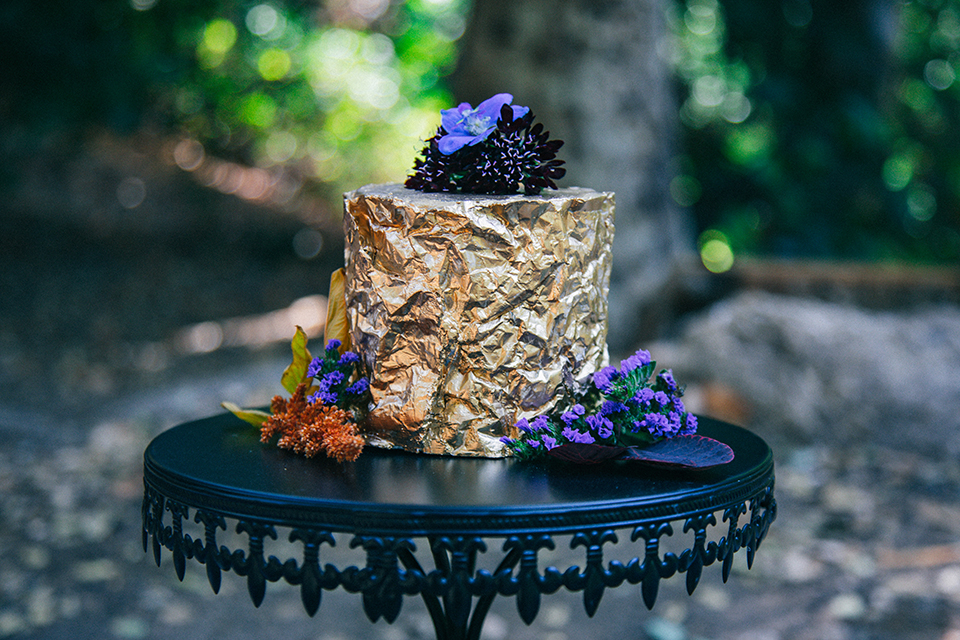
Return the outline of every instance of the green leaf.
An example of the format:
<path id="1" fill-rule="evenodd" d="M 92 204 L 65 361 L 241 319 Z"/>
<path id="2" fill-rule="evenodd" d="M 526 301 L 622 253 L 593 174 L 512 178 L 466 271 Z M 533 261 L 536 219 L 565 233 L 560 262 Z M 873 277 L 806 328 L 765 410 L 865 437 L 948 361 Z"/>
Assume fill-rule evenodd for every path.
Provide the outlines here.
<path id="1" fill-rule="evenodd" d="M 255 426 L 259 426 L 270 417 L 270 414 L 259 410 L 251 409 L 243 409 L 234 403 L 226 402 L 222 402 L 221 406 L 232 413 L 239 418 Z"/>
<path id="2" fill-rule="evenodd" d="M 282 376 L 281 381 L 282 386 L 292 395 L 300 383 L 306 381 L 307 377 L 307 370 L 312 358 L 307 346 L 307 336 L 301 327 L 297 325 L 295 335 L 292 341 L 291 346 L 293 357 L 291 364 L 287 367 Z"/>

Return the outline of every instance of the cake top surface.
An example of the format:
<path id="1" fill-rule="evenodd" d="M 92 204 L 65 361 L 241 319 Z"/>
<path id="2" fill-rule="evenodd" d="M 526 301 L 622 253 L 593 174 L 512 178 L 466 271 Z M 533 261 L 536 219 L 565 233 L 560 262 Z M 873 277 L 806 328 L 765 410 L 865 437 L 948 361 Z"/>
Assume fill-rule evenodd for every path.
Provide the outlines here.
<path id="1" fill-rule="evenodd" d="M 365 185 L 347 194 L 347 197 L 360 196 L 384 197 L 394 199 L 401 199 L 414 206 L 435 206 L 447 203 L 461 203 L 465 201 L 475 201 L 481 203 L 485 201 L 507 202 L 526 201 L 542 201 L 554 199 L 580 198 L 587 199 L 612 196 L 613 192 L 603 192 L 576 186 L 559 188 L 555 190 L 545 191 L 538 195 L 529 195 L 520 193 L 500 195 L 450 192 L 425 192 L 409 188 L 399 183 L 386 183 Z"/>

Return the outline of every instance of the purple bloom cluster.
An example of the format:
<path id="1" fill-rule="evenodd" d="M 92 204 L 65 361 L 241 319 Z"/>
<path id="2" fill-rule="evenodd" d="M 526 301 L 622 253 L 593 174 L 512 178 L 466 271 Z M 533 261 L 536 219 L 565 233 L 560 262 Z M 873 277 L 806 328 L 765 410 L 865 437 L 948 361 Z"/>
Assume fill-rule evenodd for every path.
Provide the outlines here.
<path id="1" fill-rule="evenodd" d="M 532 457 L 558 446 L 568 443 L 629 446 L 640 445 L 667 438 L 696 433 L 697 417 L 687 413 L 681 398 L 683 392 L 669 370 L 664 370 L 651 379 L 655 365 L 648 351 L 641 350 L 622 361 L 619 367 L 607 366 L 593 375 L 593 389 L 578 397 L 580 401 L 549 417 L 542 415 L 533 420 L 521 419 L 515 424 L 521 435 L 516 440 L 506 437 L 501 440 L 522 457 Z"/>
<path id="2" fill-rule="evenodd" d="M 308 401 L 331 405 L 337 405 L 343 407 L 360 402 L 369 390 L 369 381 L 363 377 L 358 378 L 353 384 L 349 384 L 354 375 L 360 357 L 355 352 L 346 351 L 341 355 L 338 350 L 342 344 L 338 339 L 332 339 L 327 343 L 324 356 L 313 358 L 307 367 L 306 376 L 316 380 L 316 391 L 308 397 Z"/>

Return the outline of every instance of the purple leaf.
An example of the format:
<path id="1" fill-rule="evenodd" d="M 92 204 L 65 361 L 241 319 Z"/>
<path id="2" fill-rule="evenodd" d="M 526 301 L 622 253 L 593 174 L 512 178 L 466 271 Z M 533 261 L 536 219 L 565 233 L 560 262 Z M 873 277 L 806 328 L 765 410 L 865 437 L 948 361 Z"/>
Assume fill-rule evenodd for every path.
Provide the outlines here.
<path id="1" fill-rule="evenodd" d="M 699 435 L 684 435 L 661 441 L 645 447 L 628 447 L 622 459 L 657 466 L 677 468 L 705 468 L 728 463 L 734 459 L 734 452 L 729 446 L 711 438 Z"/>
<path id="2" fill-rule="evenodd" d="M 547 454 L 560 460 L 581 464 L 594 464 L 618 457 L 627 452 L 627 447 L 622 447 L 577 443 L 567 443 L 548 450 Z"/>

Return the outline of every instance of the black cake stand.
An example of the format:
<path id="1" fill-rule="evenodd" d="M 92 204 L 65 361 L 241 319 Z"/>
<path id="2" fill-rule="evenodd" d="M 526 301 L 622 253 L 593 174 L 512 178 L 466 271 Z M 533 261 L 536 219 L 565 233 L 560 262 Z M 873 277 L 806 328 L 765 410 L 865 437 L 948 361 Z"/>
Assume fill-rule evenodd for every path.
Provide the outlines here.
<path id="1" fill-rule="evenodd" d="M 587 615 L 594 615 L 605 589 L 639 583 L 645 606 L 653 608 L 660 580 L 685 573 L 687 592 L 692 593 L 705 567 L 718 562 L 725 582 L 737 551 L 744 548 L 749 566 L 776 513 L 773 458 L 767 443 L 746 429 L 703 417 L 698 432 L 731 445 L 736 455 L 731 463 L 703 470 L 657 469 L 628 462 L 609 462 L 597 465 L 430 456 L 367 448 L 356 462 L 342 464 L 326 459 L 305 459 L 258 441 L 259 432 L 229 413 L 176 426 L 155 438 L 145 451 L 143 518 L 143 543 L 160 565 L 163 547 L 171 551 L 176 574 L 182 580 L 188 558 L 203 564 L 213 591 L 219 591 L 222 571 L 245 576 L 254 605 L 262 604 L 268 582 L 285 581 L 300 588 L 303 603 L 310 616 L 318 612 L 322 591 L 340 588 L 361 594 L 364 611 L 371 621 L 397 619 L 404 596 L 421 596 L 431 616 L 439 640 L 478 639 L 485 616 L 496 595 L 515 597 L 520 618 L 529 625 L 538 613 L 542 596 L 562 588 L 582 594 Z M 586 563 L 563 570 L 537 564 L 540 550 L 555 548 L 554 536 L 571 536 L 570 548 L 583 547 Z M 339 569 L 321 557 L 342 537 L 365 554 L 365 566 Z M 292 559 L 266 558 L 265 543 L 278 538 L 277 528 L 283 528 Z M 604 548 L 623 537 L 632 559 L 604 563 Z M 232 550 L 218 541 L 218 531 L 227 531 L 227 520 L 235 521 L 241 548 Z M 661 549 L 679 529 L 681 553 Z M 434 567 L 425 566 L 416 553 L 418 539 Z M 488 552 L 495 556 L 496 568 L 477 568 Z"/>

